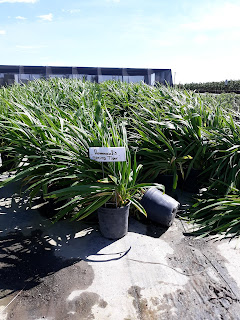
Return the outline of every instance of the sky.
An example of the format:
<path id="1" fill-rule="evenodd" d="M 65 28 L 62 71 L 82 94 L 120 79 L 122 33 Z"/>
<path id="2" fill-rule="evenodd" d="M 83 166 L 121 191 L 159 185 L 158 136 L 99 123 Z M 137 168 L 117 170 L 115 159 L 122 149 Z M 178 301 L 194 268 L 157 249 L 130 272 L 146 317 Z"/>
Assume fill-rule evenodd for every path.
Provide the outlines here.
<path id="1" fill-rule="evenodd" d="M 86 0 L 0 0 L 0 65 L 25 65 L 56 66 L 148 68 L 171 69 L 174 83 L 183 83 L 234 80 L 240 80 L 240 0 L 232 0 L 226 1 L 216 0 Z"/>

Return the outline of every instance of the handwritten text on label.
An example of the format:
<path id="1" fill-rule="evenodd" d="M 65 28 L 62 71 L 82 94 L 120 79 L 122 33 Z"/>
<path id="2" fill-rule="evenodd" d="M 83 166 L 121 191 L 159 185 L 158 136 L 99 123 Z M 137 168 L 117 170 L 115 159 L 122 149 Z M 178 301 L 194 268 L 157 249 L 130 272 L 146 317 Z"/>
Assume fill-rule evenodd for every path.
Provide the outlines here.
<path id="1" fill-rule="evenodd" d="M 125 147 L 90 147 L 89 150 L 89 156 L 91 160 L 94 160 L 100 162 L 121 162 L 126 161 L 126 151 Z"/>

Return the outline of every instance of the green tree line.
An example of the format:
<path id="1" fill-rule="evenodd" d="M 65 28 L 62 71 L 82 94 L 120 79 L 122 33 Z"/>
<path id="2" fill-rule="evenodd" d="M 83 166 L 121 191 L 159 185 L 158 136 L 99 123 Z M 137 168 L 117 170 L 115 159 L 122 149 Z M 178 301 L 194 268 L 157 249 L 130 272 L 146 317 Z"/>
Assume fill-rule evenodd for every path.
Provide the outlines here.
<path id="1" fill-rule="evenodd" d="M 226 81 L 216 82 L 197 83 L 181 84 L 180 83 L 179 88 L 190 90 L 193 90 L 199 92 L 219 93 L 229 92 L 233 92 L 240 93 L 240 80 L 224 80 Z"/>

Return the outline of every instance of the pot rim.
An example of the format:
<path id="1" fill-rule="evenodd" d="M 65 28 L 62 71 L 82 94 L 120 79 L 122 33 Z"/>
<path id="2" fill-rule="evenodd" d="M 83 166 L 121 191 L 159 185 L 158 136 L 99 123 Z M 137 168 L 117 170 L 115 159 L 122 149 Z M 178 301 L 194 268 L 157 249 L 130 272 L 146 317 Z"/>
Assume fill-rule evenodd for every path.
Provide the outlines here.
<path id="1" fill-rule="evenodd" d="M 117 206 L 113 207 L 105 207 L 104 205 L 98 208 L 98 209 L 102 208 L 108 210 L 114 210 L 112 209 L 117 210 L 125 208 L 130 207 L 131 202 L 129 200 L 128 204 L 124 205 L 126 206 L 116 207 Z M 114 204 L 113 202 L 112 204 Z"/>

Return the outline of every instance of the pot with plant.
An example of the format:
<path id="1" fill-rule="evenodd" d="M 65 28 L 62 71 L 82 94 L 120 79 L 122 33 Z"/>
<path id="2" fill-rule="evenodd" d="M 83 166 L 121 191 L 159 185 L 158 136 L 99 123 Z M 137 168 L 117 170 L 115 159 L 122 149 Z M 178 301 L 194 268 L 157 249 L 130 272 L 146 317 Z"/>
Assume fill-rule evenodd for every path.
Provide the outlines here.
<path id="1" fill-rule="evenodd" d="M 135 113 L 135 117 L 134 122 L 137 133 L 138 142 L 140 151 L 139 150 L 139 155 L 143 156 L 144 175 L 143 176 L 144 180 L 150 179 L 158 183 L 164 184 L 166 192 L 174 194 L 177 187 L 179 178 L 184 178 L 184 172 L 187 165 L 192 159 L 190 155 L 189 145 L 185 141 L 179 129 L 181 121 L 181 117 L 175 117 L 170 113 L 167 117 L 164 110 L 155 109 L 145 115 L 145 117 Z"/>
<path id="2" fill-rule="evenodd" d="M 192 161 L 190 162 L 188 167 L 186 171 L 186 173 L 181 186 L 184 191 L 195 193 L 198 193 L 201 185 L 201 180 L 202 174 L 204 170 L 206 160 L 207 142 L 208 141 L 193 141 L 192 144 L 194 146 L 193 153 Z"/>
<path id="3" fill-rule="evenodd" d="M 167 193 L 174 195 L 177 187 L 182 182 L 184 178 L 184 174 L 186 170 L 186 165 L 193 159 L 188 153 L 187 155 L 187 150 L 184 150 L 178 154 L 178 150 L 174 148 L 170 150 L 162 145 L 158 150 L 153 150 L 149 148 L 145 148 L 141 151 L 145 153 L 145 158 L 143 162 L 144 169 L 144 180 L 149 178 L 157 183 L 163 184 Z"/>
<path id="4" fill-rule="evenodd" d="M 126 161 L 113 163 L 113 162 L 106 163 L 103 167 L 106 177 L 99 180 L 93 184 L 85 185 L 82 183 L 75 184 L 74 186 L 53 192 L 49 194 L 49 198 L 58 198 L 59 201 L 71 195 L 71 200 L 61 208 L 59 212 L 56 216 L 56 220 L 58 220 L 73 208 L 75 208 L 75 212 L 73 213 L 72 220 L 82 220 L 97 210 L 98 214 L 100 231 L 104 237 L 112 239 L 118 239 L 126 235 L 128 228 L 128 223 L 129 209 L 131 204 L 135 206 L 142 214 L 147 215 L 145 210 L 141 204 L 140 201 L 144 190 L 154 187 L 164 190 L 163 186 L 156 183 L 139 183 L 137 179 L 142 166 L 137 164 L 135 155 L 132 165 L 130 151 L 126 149 Z"/>
<path id="5" fill-rule="evenodd" d="M 15 167 L 18 163 L 17 155 L 12 152 L 12 150 L 11 146 L 5 146 L 7 145 L 3 142 L 3 138 L 1 142 L 0 140 L 0 172 L 9 171 Z"/>
<path id="6" fill-rule="evenodd" d="M 163 190 L 163 186 L 158 184 L 148 183 L 138 183 L 137 181 L 138 175 L 143 165 L 137 165 L 135 155 L 133 166 L 131 167 L 130 153 L 128 151 L 128 159 L 124 162 L 118 163 L 118 173 L 114 175 L 111 175 L 100 181 L 108 184 L 114 184 L 111 197 L 107 203 L 98 209 L 98 214 L 100 230 L 104 237 L 114 239 L 122 238 L 128 232 L 128 218 L 130 205 L 133 204 L 137 210 L 146 216 L 148 215 L 140 202 L 142 195 L 146 189 L 148 189 L 154 186 Z"/>

